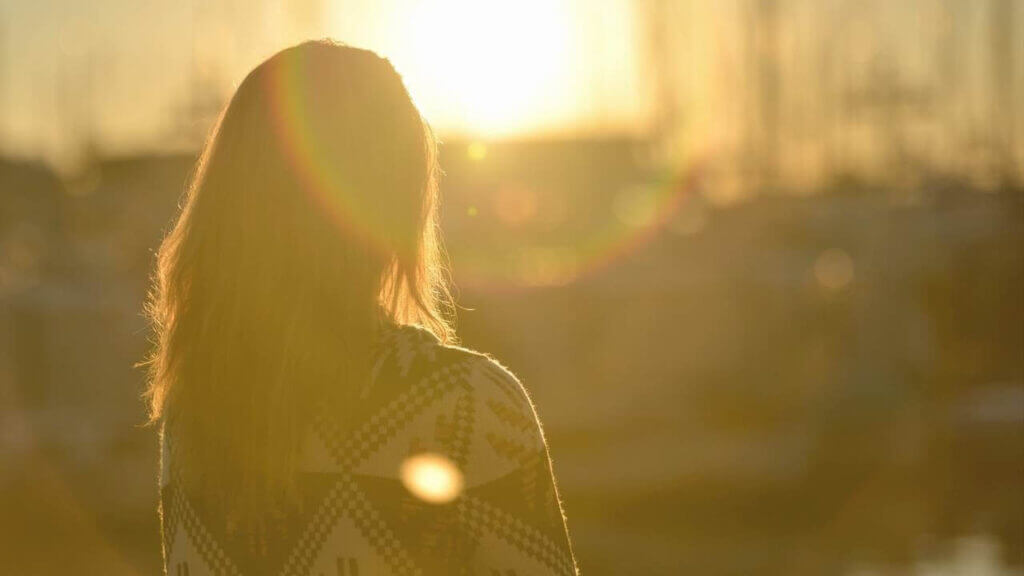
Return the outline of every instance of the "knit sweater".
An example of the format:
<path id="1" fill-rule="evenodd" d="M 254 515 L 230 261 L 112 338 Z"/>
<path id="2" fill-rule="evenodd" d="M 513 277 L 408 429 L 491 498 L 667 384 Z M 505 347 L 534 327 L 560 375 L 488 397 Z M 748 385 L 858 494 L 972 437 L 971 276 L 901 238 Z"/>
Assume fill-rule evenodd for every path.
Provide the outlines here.
<path id="1" fill-rule="evenodd" d="M 165 573 L 171 576 L 237 575 L 344 576 L 464 574 L 494 576 L 573 575 L 577 572 L 542 430 L 530 399 L 516 377 L 488 356 L 440 343 L 432 334 L 411 326 L 387 328 L 374 346 L 371 379 L 354 414 L 340 419 L 326 411 L 311 422 L 300 456 L 297 484 L 301 506 L 281 520 L 256 554 L 251 539 L 225 532 L 223 518 L 214 517 L 183 491 L 171 438 L 162 442 L 161 513 Z M 423 455 L 449 465 L 458 495 L 446 502 L 414 495 L 406 464 Z M 427 496 L 438 472 L 427 473 Z"/>

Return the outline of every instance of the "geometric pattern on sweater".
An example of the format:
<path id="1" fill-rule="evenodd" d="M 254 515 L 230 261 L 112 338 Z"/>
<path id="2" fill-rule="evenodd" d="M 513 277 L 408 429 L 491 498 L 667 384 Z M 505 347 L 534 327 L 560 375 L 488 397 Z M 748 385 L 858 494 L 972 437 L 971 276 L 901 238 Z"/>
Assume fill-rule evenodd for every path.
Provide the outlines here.
<path id="1" fill-rule="evenodd" d="M 437 574 L 521 576 L 574 575 L 578 574 L 543 432 L 529 396 L 514 375 L 490 357 L 462 348 L 443 345 L 429 332 L 413 326 L 393 326 L 383 331 L 373 348 L 371 378 L 363 390 L 358 408 L 340 413 L 326 409 L 317 414 L 309 426 L 300 455 L 297 483 L 300 503 L 275 525 L 273 534 L 263 543 L 218 529 L 227 523 L 200 507 L 183 492 L 171 438 L 162 443 L 161 515 L 165 573 L 174 576 L 243 576 L 258 575 L 305 576 L 432 575 Z M 426 503 L 409 493 L 399 478 L 400 463 L 410 456 L 426 452 L 444 455 L 456 465 L 464 479 L 463 491 L 452 503 Z"/>

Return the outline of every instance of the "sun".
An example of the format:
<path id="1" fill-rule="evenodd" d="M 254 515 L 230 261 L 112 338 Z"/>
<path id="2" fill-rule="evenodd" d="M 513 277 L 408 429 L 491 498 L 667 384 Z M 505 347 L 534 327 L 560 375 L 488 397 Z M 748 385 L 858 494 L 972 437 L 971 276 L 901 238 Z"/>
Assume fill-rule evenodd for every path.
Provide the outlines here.
<path id="1" fill-rule="evenodd" d="M 518 0 L 514 2 L 487 0 L 424 0 L 407 4 L 391 12 L 388 22 L 389 47 L 385 53 L 403 76 L 412 96 L 428 119 L 452 131 L 475 137 L 496 137 L 543 130 L 560 120 L 558 111 L 563 110 L 572 93 L 573 21 L 561 0 Z"/>

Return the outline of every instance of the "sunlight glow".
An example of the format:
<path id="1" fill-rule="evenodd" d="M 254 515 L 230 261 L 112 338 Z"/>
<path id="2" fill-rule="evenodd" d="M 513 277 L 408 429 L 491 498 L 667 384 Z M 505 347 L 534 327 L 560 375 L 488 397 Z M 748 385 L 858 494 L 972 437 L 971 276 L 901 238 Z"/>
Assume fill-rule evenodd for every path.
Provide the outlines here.
<path id="1" fill-rule="evenodd" d="M 440 504 L 450 502 L 456 498 L 461 492 L 463 487 L 463 475 L 451 460 L 441 455 L 429 453 L 423 453 L 406 459 L 402 464 L 400 471 L 401 479 L 404 485 L 413 495 L 422 500 L 431 503 Z"/>
<path id="2" fill-rule="evenodd" d="M 563 0 L 519 0 L 515 3 L 477 0 L 435 0 L 414 2 L 406 9 L 394 14 L 395 27 L 388 56 L 403 76 L 412 95 L 428 118 L 437 117 L 452 119 L 461 132 L 474 135 L 503 136 L 550 126 L 571 95 L 572 67 L 570 61 L 574 27 Z"/>

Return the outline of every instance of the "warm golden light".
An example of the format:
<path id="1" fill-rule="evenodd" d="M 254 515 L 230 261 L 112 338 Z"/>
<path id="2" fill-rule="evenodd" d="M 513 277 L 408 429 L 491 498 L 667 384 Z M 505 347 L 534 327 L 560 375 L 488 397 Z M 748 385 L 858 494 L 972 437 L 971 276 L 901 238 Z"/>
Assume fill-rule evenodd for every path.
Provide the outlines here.
<path id="1" fill-rule="evenodd" d="M 486 158 L 488 151 L 487 146 L 481 142 L 472 142 L 467 148 L 467 156 L 472 160 L 477 161 L 481 161 Z"/>
<path id="2" fill-rule="evenodd" d="M 440 504 L 450 502 L 456 498 L 461 493 L 463 486 L 463 475 L 451 460 L 441 455 L 429 453 L 424 453 L 407 458 L 402 464 L 400 471 L 401 480 L 404 485 L 413 495 L 422 500 L 431 503 Z"/>
<path id="3" fill-rule="evenodd" d="M 429 118 L 442 118 L 462 132 L 480 135 L 503 136 L 546 127 L 565 109 L 572 92 L 566 79 L 572 77 L 571 51 L 575 26 L 563 2 L 554 0 L 520 0 L 516 2 L 482 2 L 478 0 L 437 0 L 429 2 L 411 2 L 403 9 L 394 13 L 388 56 L 402 74 L 411 93 Z"/>
<path id="4" fill-rule="evenodd" d="M 533 219 L 538 210 L 538 198 L 536 192 L 526 186 L 508 185 L 500 188 L 494 197 L 494 204 L 497 215 L 504 223 L 510 226 L 519 226 Z"/>

